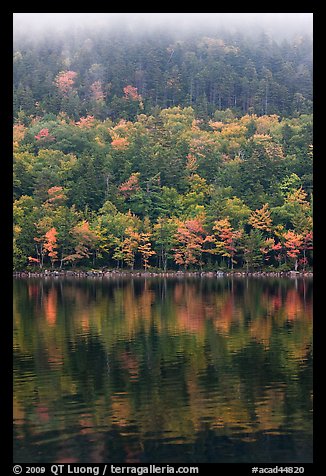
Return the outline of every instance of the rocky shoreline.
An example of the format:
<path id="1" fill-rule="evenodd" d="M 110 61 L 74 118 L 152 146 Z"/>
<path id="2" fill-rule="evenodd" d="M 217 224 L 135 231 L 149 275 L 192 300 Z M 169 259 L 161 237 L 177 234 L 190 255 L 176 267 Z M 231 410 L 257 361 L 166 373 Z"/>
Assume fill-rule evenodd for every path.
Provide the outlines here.
<path id="1" fill-rule="evenodd" d="M 174 271 L 160 272 L 138 271 L 106 270 L 108 271 L 98 270 L 83 271 L 61 270 L 45 270 L 43 271 L 21 271 L 12 273 L 14 278 L 56 278 L 58 277 L 71 278 L 134 278 L 143 277 L 148 278 L 152 277 L 169 278 L 203 277 L 213 278 L 224 277 L 286 277 L 290 278 L 305 277 L 313 277 L 313 272 L 284 271 L 280 272 L 274 271 L 249 272 L 237 271 L 230 272 L 216 271 Z"/>

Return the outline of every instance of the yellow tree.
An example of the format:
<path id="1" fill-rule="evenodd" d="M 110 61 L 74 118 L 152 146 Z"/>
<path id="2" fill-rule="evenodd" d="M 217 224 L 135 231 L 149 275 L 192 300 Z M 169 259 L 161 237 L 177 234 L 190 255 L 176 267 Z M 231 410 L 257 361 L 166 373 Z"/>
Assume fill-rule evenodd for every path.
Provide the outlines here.
<path id="1" fill-rule="evenodd" d="M 134 264 L 136 252 L 138 251 L 139 245 L 141 241 L 141 235 L 131 227 L 128 227 L 125 231 L 125 237 L 120 246 L 119 253 L 119 258 L 125 262 L 134 270 Z M 113 257 L 115 258 L 116 252 Z"/>
<path id="2" fill-rule="evenodd" d="M 272 224 L 272 220 L 270 215 L 269 204 L 265 203 L 261 209 L 257 209 L 253 212 L 251 214 L 249 217 L 248 222 L 254 229 L 258 229 L 263 231 L 270 232 L 271 230 Z"/>
<path id="3" fill-rule="evenodd" d="M 313 224 L 312 215 L 312 208 L 311 204 L 307 201 L 307 194 L 301 186 L 299 189 L 290 192 L 286 198 L 285 202 L 286 206 L 289 211 L 291 215 L 291 221 L 294 229 L 297 233 L 301 234 L 308 233 L 312 231 Z"/>
<path id="4" fill-rule="evenodd" d="M 75 244 L 75 253 L 69 255 L 64 258 L 63 261 L 68 262 L 73 262 L 87 258 L 93 253 L 93 262 L 95 257 L 94 250 L 96 249 L 98 242 L 98 236 L 94 230 L 90 229 L 89 224 L 86 220 L 82 221 L 72 228 L 72 234 Z"/>
<path id="5" fill-rule="evenodd" d="M 221 255 L 230 259 L 231 269 L 233 269 L 233 264 L 237 261 L 235 261 L 234 257 L 237 251 L 236 245 L 236 241 L 240 238 L 242 234 L 242 230 L 234 230 L 230 223 L 229 218 L 228 217 L 215 221 L 213 228 L 214 232 L 216 236 L 215 240 L 216 252 Z"/>
<path id="6" fill-rule="evenodd" d="M 149 258 L 157 253 L 153 249 L 152 251 L 152 246 L 150 240 L 151 233 L 141 233 L 140 236 L 140 242 L 138 247 L 138 251 L 141 255 L 145 271 L 148 267 Z"/>

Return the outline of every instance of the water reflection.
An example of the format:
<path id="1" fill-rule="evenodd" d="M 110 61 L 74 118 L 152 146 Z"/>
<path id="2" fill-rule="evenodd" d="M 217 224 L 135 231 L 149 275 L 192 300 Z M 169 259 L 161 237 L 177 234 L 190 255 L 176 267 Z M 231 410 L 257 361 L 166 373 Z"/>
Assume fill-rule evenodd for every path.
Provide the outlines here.
<path id="1" fill-rule="evenodd" d="M 271 461 L 304 462 L 312 460 L 312 282 L 308 280 L 233 280 L 229 279 L 149 280 L 30 280 L 14 281 L 14 406 L 15 462 L 157 462 L 267 462 Z"/>

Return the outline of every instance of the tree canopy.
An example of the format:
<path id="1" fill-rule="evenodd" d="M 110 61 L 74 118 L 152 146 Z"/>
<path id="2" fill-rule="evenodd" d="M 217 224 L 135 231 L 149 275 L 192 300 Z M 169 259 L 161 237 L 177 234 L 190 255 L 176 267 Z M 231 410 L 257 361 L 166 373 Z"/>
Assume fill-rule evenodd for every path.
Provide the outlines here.
<path id="1" fill-rule="evenodd" d="M 51 41 L 47 35 L 37 40 L 19 34 L 14 43 L 14 163 L 13 167 L 14 217 L 14 266 L 17 270 L 29 267 L 102 267 L 214 269 L 276 267 L 280 269 L 304 269 L 312 264 L 312 51 L 309 36 L 278 42 L 266 35 L 255 38 L 225 32 L 179 36 L 169 31 L 148 35 L 99 29 L 58 34 Z"/>

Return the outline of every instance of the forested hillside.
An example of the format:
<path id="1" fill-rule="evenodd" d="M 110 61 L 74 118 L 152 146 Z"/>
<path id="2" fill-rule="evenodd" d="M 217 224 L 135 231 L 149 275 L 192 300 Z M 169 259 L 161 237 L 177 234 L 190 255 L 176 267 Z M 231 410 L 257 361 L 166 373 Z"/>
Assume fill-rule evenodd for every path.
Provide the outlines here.
<path id="1" fill-rule="evenodd" d="M 45 36 L 42 41 L 24 37 L 16 39 L 14 48 L 14 269 L 41 268 L 101 267 L 199 269 L 305 269 L 312 266 L 312 53 L 311 39 L 302 37 L 289 41 L 276 42 L 266 34 L 254 39 L 238 34 L 177 36 L 162 32 L 155 36 L 86 31 L 82 34 L 59 35 L 51 41 Z"/>
<path id="2" fill-rule="evenodd" d="M 76 119 L 89 113 L 100 119 L 134 119 L 139 112 L 152 113 L 155 107 L 165 108 L 177 105 L 194 107 L 196 115 L 205 116 L 213 114 L 216 109 L 232 108 L 237 114 L 277 114 L 283 116 L 312 112 L 312 39 L 304 36 L 278 42 L 266 33 L 253 38 L 239 34 L 221 33 L 208 36 L 196 34 L 178 35 L 169 31 L 153 34 L 113 31 L 104 29 L 99 32 L 94 30 L 44 37 L 40 41 L 29 35 L 17 39 L 14 45 L 14 116 L 19 117 L 19 111 L 23 111 L 28 115 L 32 114 L 65 112 Z M 124 102 L 124 88 L 129 85 L 135 86 L 142 99 L 138 109 Z"/>

